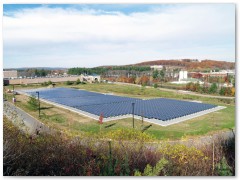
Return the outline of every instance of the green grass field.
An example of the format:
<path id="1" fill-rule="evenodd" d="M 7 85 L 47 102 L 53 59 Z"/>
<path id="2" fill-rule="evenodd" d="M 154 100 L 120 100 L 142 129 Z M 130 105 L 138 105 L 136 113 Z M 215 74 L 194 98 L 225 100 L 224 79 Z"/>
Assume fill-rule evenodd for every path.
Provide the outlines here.
<path id="1" fill-rule="evenodd" d="M 83 84 L 74 86 L 58 85 L 59 86 L 63 86 L 105 93 L 110 93 L 132 97 L 145 98 L 151 98 L 162 97 L 186 100 L 197 100 L 202 102 L 224 106 L 228 107 L 227 108 L 199 117 L 176 124 L 165 127 L 153 124 L 150 128 L 145 131 L 145 133 L 155 137 L 156 140 L 179 139 L 186 137 L 194 137 L 213 133 L 217 131 L 228 130 L 235 127 L 235 108 L 234 101 L 225 101 L 220 99 L 190 95 L 186 95 L 172 92 L 165 91 L 153 88 L 131 86 L 111 84 Z M 40 120 L 51 127 L 60 129 L 66 132 L 68 132 L 74 135 L 85 134 L 89 134 L 92 136 L 103 136 L 119 129 L 132 129 L 132 118 L 123 119 L 104 123 L 101 128 L 97 121 L 62 108 L 56 107 L 43 102 L 41 102 L 41 113 L 42 117 Z M 17 95 L 17 101 L 16 105 L 18 106 L 36 118 L 38 118 L 38 111 L 34 111 L 28 108 L 27 103 L 28 97 L 21 95 Z M 144 127 L 149 125 L 152 123 L 147 122 L 139 120 L 135 119 L 135 129 L 140 130 Z M 108 128 L 104 127 L 114 123 L 116 124 Z M 24 87 L 16 85 L 16 89 L 20 89 Z M 41 86 L 32 86 L 29 88 L 36 88 Z M 11 99 L 12 94 L 9 94 L 9 102 Z"/>

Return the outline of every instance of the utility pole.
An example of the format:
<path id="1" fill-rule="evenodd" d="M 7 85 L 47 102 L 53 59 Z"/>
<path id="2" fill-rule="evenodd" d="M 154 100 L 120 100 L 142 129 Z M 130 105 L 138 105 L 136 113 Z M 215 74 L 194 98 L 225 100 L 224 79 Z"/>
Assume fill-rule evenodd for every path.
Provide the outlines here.
<path id="1" fill-rule="evenodd" d="M 134 107 L 135 103 L 132 103 L 132 109 L 133 121 L 133 129 L 134 127 Z"/>
<path id="2" fill-rule="evenodd" d="M 215 164 L 214 159 L 215 161 L 215 145 L 213 135 L 212 136 L 212 177 L 214 174 Z"/>
<path id="3" fill-rule="evenodd" d="M 13 94 L 13 98 L 15 98 L 14 89 L 14 83 L 13 85 L 13 91 L 12 89 Z"/>
<path id="4" fill-rule="evenodd" d="M 38 94 L 38 99 L 39 109 L 38 107 L 39 111 L 39 119 L 40 117 L 40 104 L 39 95 L 39 91 L 35 92 Z"/>
<path id="5" fill-rule="evenodd" d="M 212 135 L 212 177 L 214 175 L 215 165 L 215 146 L 214 135 Z M 214 128 L 216 126 L 213 115 L 212 117 Z"/>

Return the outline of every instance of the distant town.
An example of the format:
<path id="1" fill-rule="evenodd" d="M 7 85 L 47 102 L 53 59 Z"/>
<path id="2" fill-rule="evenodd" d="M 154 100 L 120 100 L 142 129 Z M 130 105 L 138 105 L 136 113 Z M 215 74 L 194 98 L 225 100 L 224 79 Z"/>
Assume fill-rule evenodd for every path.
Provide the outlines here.
<path id="1" fill-rule="evenodd" d="M 78 67 L 74 68 L 30 68 L 8 69 L 4 69 L 4 85 L 31 84 L 35 84 L 39 83 L 43 84 L 64 82 L 73 83 L 77 80 L 81 82 L 95 83 L 104 82 L 108 83 L 117 82 L 137 84 L 145 86 L 165 87 L 176 88 L 184 84 L 185 90 L 206 92 L 212 89 L 212 93 L 216 93 L 218 92 L 223 95 L 231 95 L 233 90 L 227 90 L 226 88 L 234 88 L 235 86 L 235 63 L 229 62 L 208 60 L 186 59 L 182 59 L 180 60 L 167 60 L 147 61 L 139 64 L 120 66 L 106 66 L 91 68 L 82 68 Z M 221 87 L 225 88 L 223 91 Z"/>

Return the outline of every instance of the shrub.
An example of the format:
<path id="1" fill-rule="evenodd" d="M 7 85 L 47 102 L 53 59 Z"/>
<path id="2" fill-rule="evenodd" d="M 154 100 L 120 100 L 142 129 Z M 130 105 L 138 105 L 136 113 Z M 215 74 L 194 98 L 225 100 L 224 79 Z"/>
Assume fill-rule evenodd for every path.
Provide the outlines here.
<path id="1" fill-rule="evenodd" d="M 216 165 L 216 169 L 217 173 L 221 176 L 232 176 L 233 174 L 232 175 L 232 170 L 230 166 L 228 164 L 225 157 L 223 157 L 220 162 Z"/>
<path id="2" fill-rule="evenodd" d="M 219 91 L 220 96 L 221 95 L 225 95 L 226 88 L 225 87 L 221 87 Z"/>
<path id="3" fill-rule="evenodd" d="M 48 80 L 50 81 L 41 83 L 42 86 L 47 86 L 53 84 L 52 81 Z"/>
<path id="4" fill-rule="evenodd" d="M 42 86 L 47 86 L 49 84 L 46 82 L 41 83 Z"/>
<path id="5" fill-rule="evenodd" d="M 30 96 L 28 102 L 27 101 L 29 109 L 33 110 L 37 110 L 39 105 L 38 103 L 39 103 L 37 99 L 36 100 L 36 96 L 32 95 L 34 96 Z"/>
<path id="6" fill-rule="evenodd" d="M 161 159 L 161 160 L 157 162 L 157 163 L 153 168 L 151 165 L 147 164 L 147 166 L 145 168 L 143 173 L 142 173 L 138 171 L 139 170 L 135 171 L 134 176 L 158 176 L 160 173 L 168 163 L 168 161 L 164 158 Z"/>
<path id="7" fill-rule="evenodd" d="M 157 88 L 158 86 L 158 84 L 156 82 L 154 85 L 154 88 Z"/>
<path id="8" fill-rule="evenodd" d="M 53 84 L 52 81 L 49 80 L 47 83 L 49 85 Z"/>
<path id="9" fill-rule="evenodd" d="M 205 85 L 204 84 L 200 90 L 201 93 L 208 93 L 209 92 L 208 88 L 209 90 L 208 86 Z"/>
<path id="10" fill-rule="evenodd" d="M 35 136 L 31 136 L 24 134 L 19 130 L 9 121 L 4 118 L 3 129 L 3 176 L 42 176 L 46 175 L 55 176 L 101 176 L 146 175 L 154 176 L 157 175 L 182 176 L 234 175 L 234 168 L 232 168 L 235 162 L 234 153 L 235 146 L 234 139 L 230 142 L 222 144 L 221 141 L 215 144 L 214 155 L 215 167 L 213 172 L 212 159 L 213 150 L 211 146 L 203 146 L 203 151 L 194 147 L 188 147 L 180 144 L 172 145 L 166 142 L 160 144 L 154 143 L 152 144 L 139 141 L 145 138 L 136 138 L 141 135 L 135 130 L 131 132 L 123 131 L 114 135 L 119 135 L 124 137 L 123 133 L 128 134 L 137 140 L 133 141 L 123 141 L 119 140 L 109 141 L 105 139 L 100 139 L 82 136 L 80 137 L 70 137 L 65 134 L 54 130 L 51 134 L 42 134 Z M 230 164 L 229 157 L 233 158 Z"/>
<path id="11" fill-rule="evenodd" d="M 235 94 L 235 89 L 228 87 L 221 87 L 219 93 L 219 94 L 225 96 L 223 95 L 228 96 L 234 96 Z"/>
<path id="12" fill-rule="evenodd" d="M 72 85 L 74 83 L 70 81 L 66 81 L 65 84 L 68 85 Z"/>
<path id="13" fill-rule="evenodd" d="M 169 174 L 177 176 L 196 175 L 206 175 L 210 173 L 209 165 L 205 166 L 207 164 L 212 164 L 210 163 L 210 159 L 206 156 L 204 154 L 201 150 L 199 150 L 194 147 L 190 147 L 190 148 L 184 145 L 180 144 L 172 145 L 168 144 L 164 144 L 159 150 L 164 157 L 170 162 L 169 165 L 166 170 Z M 201 172 L 198 171 L 201 166 Z M 186 169 L 183 171 L 181 170 Z"/>
<path id="14" fill-rule="evenodd" d="M 79 78 L 76 80 L 76 85 L 80 84 L 81 82 Z"/>
<path id="15" fill-rule="evenodd" d="M 209 89 L 209 93 L 213 94 L 217 93 L 217 84 L 216 83 L 212 83 L 211 87 Z"/>
<path id="16" fill-rule="evenodd" d="M 233 86 L 231 89 L 231 96 L 235 96 L 235 88 Z"/>

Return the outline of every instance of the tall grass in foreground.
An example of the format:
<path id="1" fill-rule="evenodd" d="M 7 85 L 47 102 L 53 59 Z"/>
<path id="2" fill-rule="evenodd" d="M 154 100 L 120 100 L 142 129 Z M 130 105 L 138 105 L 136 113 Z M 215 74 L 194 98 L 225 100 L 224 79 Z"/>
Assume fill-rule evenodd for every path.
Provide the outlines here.
<path id="1" fill-rule="evenodd" d="M 145 143 L 144 140 L 133 140 L 123 141 L 120 139 L 116 140 L 104 139 L 106 140 L 88 137 L 68 137 L 64 134 L 58 133 L 51 135 L 47 135 L 41 134 L 37 136 L 32 136 L 24 134 L 14 126 L 11 122 L 4 118 L 3 145 L 3 171 L 5 176 L 46 176 L 44 175 L 57 176 L 131 176 L 135 175 L 150 176 L 202 176 L 235 175 L 235 147 L 234 138 L 227 141 L 220 139 L 212 145 L 211 143 L 203 148 L 188 147 L 180 144 L 172 145 L 167 143 L 157 144 Z"/>

